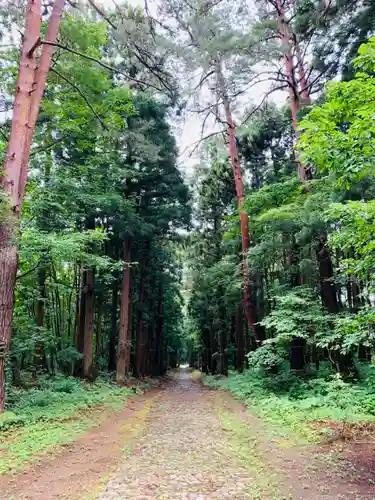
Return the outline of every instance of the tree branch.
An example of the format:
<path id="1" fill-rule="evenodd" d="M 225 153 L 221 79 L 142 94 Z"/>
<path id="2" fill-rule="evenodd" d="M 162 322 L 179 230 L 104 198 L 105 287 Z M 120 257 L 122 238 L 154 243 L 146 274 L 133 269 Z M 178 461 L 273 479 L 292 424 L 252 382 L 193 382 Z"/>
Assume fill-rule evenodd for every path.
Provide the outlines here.
<path id="1" fill-rule="evenodd" d="M 242 120 L 241 126 L 245 124 L 263 105 L 269 96 L 270 95 L 274 92 L 278 90 L 282 90 L 286 87 L 282 86 L 280 86 L 275 88 L 274 88 L 267 92 L 263 97 L 259 105 L 254 108 L 248 113 L 243 121 Z"/>
<path id="2" fill-rule="evenodd" d="M 4 132 L 0 126 L 0 135 L 7 141 L 8 141 L 8 137 Z"/>
<path id="3" fill-rule="evenodd" d="M 193 150 L 189 153 L 189 156 L 190 158 L 202 142 L 212 137 L 216 136 L 220 134 L 225 133 L 225 130 L 221 130 L 219 131 L 210 133 L 204 137 L 202 137 L 197 141 L 196 141 L 185 147 L 181 154 L 182 155 L 190 148 L 194 146 Z"/>
<path id="4" fill-rule="evenodd" d="M 16 279 L 17 280 L 18 280 L 30 274 L 38 268 L 41 262 L 41 260 L 39 260 L 37 264 L 34 267 L 22 274 L 17 276 Z"/>
<path id="5" fill-rule="evenodd" d="M 88 0 L 88 2 L 95 11 L 115 30 L 117 30 L 117 28 L 101 9 L 95 4 L 93 0 Z"/>
<path id="6" fill-rule="evenodd" d="M 113 72 L 121 75 L 125 77 L 126 79 L 142 85 L 156 89 L 160 92 L 160 89 L 155 85 L 131 77 L 122 71 L 103 62 L 93 57 L 71 48 L 63 44 L 57 42 L 53 42 L 45 40 L 39 42 L 42 44 L 54 46 L 67 51 L 73 54 L 96 63 L 106 69 Z"/>
<path id="7" fill-rule="evenodd" d="M 97 113 L 94 108 L 83 93 L 82 92 L 77 85 L 76 85 L 66 77 L 60 73 L 60 72 L 53 68 L 50 70 L 67 83 L 80 95 L 88 107 L 92 112 L 101 125 L 104 130 L 108 130 L 107 126 L 105 124 L 101 118 Z"/>
<path id="8" fill-rule="evenodd" d="M 49 144 L 43 147 L 39 147 L 32 150 L 31 149 L 30 157 L 32 157 L 37 154 L 47 151 L 52 148 L 57 144 L 61 142 L 68 137 L 68 134 L 64 135 L 58 139 L 55 140 Z"/>
<path id="9" fill-rule="evenodd" d="M 142 55 L 143 50 L 133 41 L 131 41 L 131 37 L 129 33 L 125 30 L 134 49 L 133 55 L 135 56 L 139 63 L 145 67 L 154 75 L 164 88 L 168 91 L 172 90 L 170 86 L 166 84 L 163 78 L 161 78 L 157 71 L 155 71 L 153 67 L 146 61 Z M 108 18 L 103 10 L 99 8 L 93 0 L 88 0 L 89 3 L 93 8 L 99 15 L 101 17 L 111 26 L 114 31 L 118 32 L 118 27 Z M 117 9 L 118 9 L 117 5 L 115 4 Z M 148 56 L 150 54 L 145 54 Z"/>

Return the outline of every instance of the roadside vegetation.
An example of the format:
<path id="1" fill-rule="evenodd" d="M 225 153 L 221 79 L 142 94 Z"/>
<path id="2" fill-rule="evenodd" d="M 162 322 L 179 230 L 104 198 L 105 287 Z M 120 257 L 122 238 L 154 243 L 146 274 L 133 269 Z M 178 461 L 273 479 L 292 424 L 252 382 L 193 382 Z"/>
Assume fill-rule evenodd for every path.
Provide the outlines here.
<path id="1" fill-rule="evenodd" d="M 267 376 L 254 370 L 248 370 L 243 374 L 232 372 L 227 377 L 208 376 L 204 378 L 204 383 L 211 387 L 222 389 L 229 391 L 238 399 L 247 405 L 250 412 L 256 415 L 290 435 L 296 433 L 301 437 L 315 441 L 321 441 L 333 439 L 350 439 L 354 437 L 356 432 L 368 430 L 371 434 L 375 428 L 375 367 L 371 366 L 363 368 L 360 379 L 356 381 L 345 381 L 328 367 L 317 373 L 302 376 L 291 374 L 285 371 L 277 375 Z"/>
<path id="2" fill-rule="evenodd" d="M 134 395 L 135 391 L 131 389 L 117 386 L 107 381 L 98 379 L 95 383 L 84 382 L 73 378 L 57 377 L 50 379 L 46 377 L 40 379 L 39 388 L 27 389 L 12 389 L 8 397 L 9 410 L 0 415 L 0 474 L 13 472 L 24 467 L 30 462 L 41 459 L 44 454 L 53 455 L 61 446 L 72 442 L 88 430 L 101 424 L 114 413 L 125 406 L 128 398 Z"/>

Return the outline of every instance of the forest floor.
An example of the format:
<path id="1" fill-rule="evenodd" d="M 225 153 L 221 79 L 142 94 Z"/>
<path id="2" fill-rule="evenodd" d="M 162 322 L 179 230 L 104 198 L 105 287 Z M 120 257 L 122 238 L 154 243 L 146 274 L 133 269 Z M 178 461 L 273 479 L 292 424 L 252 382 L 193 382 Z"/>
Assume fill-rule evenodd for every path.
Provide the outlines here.
<path id="1" fill-rule="evenodd" d="M 187 500 L 264 499 L 352 499 L 375 500 L 375 450 L 365 443 L 354 449 L 352 444 L 312 445 L 284 435 L 249 412 L 245 407 L 226 392 L 208 389 L 194 380 L 186 370 L 175 373 L 158 388 L 130 400 L 125 407 L 99 426 L 54 453 L 44 455 L 40 461 L 17 473 L 0 476 L 0 498 L 5 500 L 92 499 L 110 500 L 133 499 Z"/>

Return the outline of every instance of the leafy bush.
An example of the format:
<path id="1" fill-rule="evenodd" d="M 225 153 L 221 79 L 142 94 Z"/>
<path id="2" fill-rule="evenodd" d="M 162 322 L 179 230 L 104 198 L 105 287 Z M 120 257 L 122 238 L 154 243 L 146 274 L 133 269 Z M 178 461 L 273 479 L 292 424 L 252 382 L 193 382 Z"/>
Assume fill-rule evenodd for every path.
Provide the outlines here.
<path id="1" fill-rule="evenodd" d="M 256 350 L 248 354 L 249 363 L 252 367 L 257 368 L 265 372 L 276 373 L 281 369 L 286 357 L 286 351 L 285 347 L 270 342 L 263 345 Z"/>
<path id="2" fill-rule="evenodd" d="M 15 427 L 24 425 L 26 420 L 26 417 L 21 415 L 17 415 L 16 413 L 8 411 L 4 412 L 5 413 L 0 414 L 0 431 L 2 430 L 6 430 L 12 427 Z"/>
<path id="3" fill-rule="evenodd" d="M 83 354 L 78 352 L 74 345 L 68 344 L 66 347 L 58 351 L 57 354 L 56 359 L 59 366 L 64 373 L 72 375 L 76 362 L 83 358 Z"/>
<path id="4" fill-rule="evenodd" d="M 307 287 L 297 287 L 283 294 L 278 294 L 274 297 L 275 303 L 275 307 L 271 312 L 261 323 L 265 328 L 275 334 L 273 338 L 267 340 L 266 343 L 275 343 L 286 346 L 294 337 L 298 337 L 310 340 L 317 331 L 323 334 L 326 332 L 329 315 L 324 312 L 320 302 L 313 290 Z"/>
<path id="5" fill-rule="evenodd" d="M 67 378 L 63 377 L 65 378 L 60 378 L 52 379 L 50 383 L 50 387 L 53 392 L 64 393 L 70 394 L 79 389 L 80 385 L 80 381 L 75 378 L 71 377 Z"/>
<path id="6" fill-rule="evenodd" d="M 107 381 L 99 379 L 92 384 L 72 378 L 56 377 L 40 377 L 40 388 L 24 389 L 10 388 L 6 415 L 9 415 L 0 422 L 0 430 L 7 429 L 12 426 L 20 426 L 39 421 L 45 421 L 60 420 L 68 418 L 79 410 L 103 404 L 109 399 L 121 402 L 131 391 L 125 388 L 121 388 Z"/>

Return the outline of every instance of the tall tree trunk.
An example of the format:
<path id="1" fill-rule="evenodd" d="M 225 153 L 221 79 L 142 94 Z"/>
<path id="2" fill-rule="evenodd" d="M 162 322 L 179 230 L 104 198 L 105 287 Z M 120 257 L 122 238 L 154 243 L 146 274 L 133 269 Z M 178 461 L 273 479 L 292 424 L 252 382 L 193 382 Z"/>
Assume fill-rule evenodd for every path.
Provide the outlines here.
<path id="1" fill-rule="evenodd" d="M 301 91 L 301 95 L 303 100 L 303 104 L 307 105 L 311 105 L 311 97 L 309 91 L 308 84 L 305 71 L 304 63 L 302 55 L 296 37 L 295 37 L 295 49 L 297 61 L 299 76 L 299 80 Z"/>
<path id="2" fill-rule="evenodd" d="M 103 312 L 103 308 L 104 294 L 99 294 L 96 300 L 97 318 L 95 350 L 95 363 L 98 368 L 100 358 L 102 354 L 102 330 Z"/>
<path id="3" fill-rule="evenodd" d="M 84 332 L 83 336 L 84 340 L 84 345 L 83 352 L 84 356 L 83 363 L 83 376 L 86 378 L 92 378 L 93 374 L 93 328 L 94 306 L 94 270 L 90 268 L 85 271 L 86 275 L 86 284 L 84 292 L 85 294 L 85 311 Z"/>
<path id="4" fill-rule="evenodd" d="M 75 295 L 76 293 L 75 302 L 75 319 L 74 328 L 73 341 L 76 346 L 78 351 L 80 324 L 80 302 L 81 296 L 80 291 L 82 284 L 81 282 L 83 275 L 80 268 L 80 265 L 76 264 L 76 270 Z"/>
<path id="5" fill-rule="evenodd" d="M 118 286 L 117 280 L 113 283 L 112 294 L 111 322 L 111 327 L 109 343 L 109 348 L 108 369 L 111 373 L 116 370 L 116 348 L 117 326 L 117 318 L 118 296 Z"/>
<path id="6" fill-rule="evenodd" d="M 288 85 L 288 89 L 290 102 L 290 106 L 294 128 L 297 129 L 297 114 L 300 108 L 300 105 L 298 89 L 298 85 L 296 81 L 294 69 L 293 54 L 293 44 L 289 30 L 288 24 L 285 16 L 285 12 L 283 4 L 283 0 L 276 0 L 275 4 L 277 12 L 279 24 L 279 35 L 281 42 L 282 49 L 284 54 L 285 68 Z"/>
<path id="7" fill-rule="evenodd" d="M 162 281 L 160 281 L 158 292 L 157 312 L 156 325 L 156 343 L 155 350 L 156 348 L 155 357 L 155 375 L 162 375 L 164 370 L 163 367 L 163 325 L 164 321 L 163 312 L 163 288 Z"/>
<path id="8" fill-rule="evenodd" d="M 316 254 L 318 263 L 321 299 L 323 304 L 330 313 L 335 313 L 339 312 L 339 305 L 336 288 L 333 278 L 333 266 L 325 235 L 319 239 L 316 248 Z"/>
<path id="9" fill-rule="evenodd" d="M 46 276 L 46 272 L 45 265 L 41 264 L 39 267 L 37 272 L 39 295 L 38 299 L 36 303 L 36 325 L 41 328 L 44 324 L 45 307 L 46 293 L 46 288 L 45 284 Z"/>
<path id="10" fill-rule="evenodd" d="M 217 349 L 218 347 L 217 366 L 217 373 L 221 375 L 224 375 L 225 371 L 224 354 L 224 344 L 223 333 L 220 329 L 218 332 L 218 344 Z"/>
<path id="11" fill-rule="evenodd" d="M 137 313 L 136 334 L 136 346 L 135 361 L 134 372 L 135 376 L 139 378 L 143 376 L 144 361 L 145 347 L 145 337 L 143 316 L 143 312 L 145 301 L 145 277 L 148 260 L 149 242 L 144 243 L 144 252 L 140 269 L 139 298 L 139 308 Z"/>
<path id="12" fill-rule="evenodd" d="M 85 270 L 82 270 L 81 273 L 80 287 L 79 296 L 79 308 L 78 327 L 76 339 L 76 347 L 79 353 L 84 354 L 84 335 L 85 325 L 86 303 L 86 295 L 84 291 L 86 284 L 87 275 Z M 81 358 L 77 363 L 75 369 L 75 374 L 79 376 L 83 371 L 83 361 Z"/>
<path id="13" fill-rule="evenodd" d="M 279 22 L 279 35 L 284 56 L 285 64 L 285 69 L 288 83 L 289 101 L 294 129 L 298 140 L 298 124 L 297 115 L 301 106 L 299 92 L 298 84 L 295 77 L 295 72 L 293 56 L 293 40 L 292 40 L 285 14 L 284 5 L 282 0 L 275 0 L 275 4 Z M 299 156 L 298 151 L 296 151 L 296 155 L 298 166 L 298 173 L 301 183 L 310 179 L 309 170 L 301 163 Z M 304 74 L 304 69 L 303 66 L 298 69 L 302 69 Z M 300 62 L 302 63 L 302 58 L 300 58 Z"/>
<path id="14" fill-rule="evenodd" d="M 16 85 L 16 93 L 14 101 L 11 127 L 7 150 L 0 176 L 0 184 L 9 205 L 8 213 L 4 213 L 5 219 L 0 226 L 0 413 L 5 409 L 5 361 L 11 342 L 12 317 L 14 302 L 14 287 L 18 264 L 17 249 L 14 242 L 16 231 L 19 195 L 18 191 L 22 165 L 22 161 L 28 125 L 28 117 L 31 104 L 36 65 L 36 53 L 32 48 L 40 36 L 41 8 L 40 0 L 29 0 L 27 5 L 26 24 L 20 57 L 19 70 Z"/>
<path id="15" fill-rule="evenodd" d="M 238 372 L 242 373 L 244 368 L 245 360 L 245 348 L 243 322 L 243 314 L 241 305 L 240 304 L 236 306 L 235 321 L 236 343 L 236 368 Z"/>
<path id="16" fill-rule="evenodd" d="M 9 242 L 9 232 L 0 228 L 0 412 L 4 411 L 5 403 L 5 363 L 11 341 L 12 314 L 14 301 L 14 288 L 18 262 L 17 251 L 15 246 Z"/>
<path id="17" fill-rule="evenodd" d="M 128 337 L 128 342 L 126 352 L 126 366 L 125 373 L 130 373 L 131 369 L 132 350 L 133 332 L 133 308 L 131 298 L 132 295 L 130 291 L 129 298 L 130 303 L 129 308 L 128 330 L 127 339 Z M 134 271 L 131 271 L 130 276 L 130 289 L 132 286 L 132 284 L 134 280 Z"/>
<path id="18" fill-rule="evenodd" d="M 124 252 L 123 256 L 124 262 L 121 297 L 120 316 L 120 321 L 117 356 L 116 375 L 116 382 L 120 383 L 124 381 L 127 374 L 128 367 L 126 365 L 127 357 L 127 351 L 130 347 L 130 339 L 128 338 L 129 326 L 130 293 L 130 257 L 131 247 L 130 240 L 126 239 L 124 242 Z"/>
<path id="19" fill-rule="evenodd" d="M 54 46 L 43 44 L 42 50 L 38 66 L 36 72 L 31 104 L 28 120 L 28 128 L 26 136 L 23 156 L 22 161 L 22 169 L 19 184 L 19 190 L 18 207 L 21 207 L 26 185 L 30 152 L 33 137 L 43 95 L 47 78 L 52 62 L 52 58 L 55 48 Z M 51 42 L 56 42 L 58 34 L 61 18 L 66 0 L 55 0 L 48 26 L 45 40 Z"/>
<path id="20" fill-rule="evenodd" d="M 251 294 L 248 269 L 246 259 L 248 251 L 250 247 L 250 238 L 249 231 L 248 216 L 246 212 L 243 208 L 245 200 L 245 193 L 238 153 L 235 134 L 235 127 L 232 115 L 231 108 L 221 67 L 221 63 L 219 61 L 216 72 L 218 85 L 223 102 L 226 121 L 227 123 L 227 132 L 229 147 L 229 152 L 233 173 L 237 200 L 237 204 L 240 216 L 240 221 L 242 248 L 242 257 L 243 293 L 243 298 L 245 315 L 250 326 L 254 338 L 256 338 L 256 330 L 251 308 Z"/>
<path id="21" fill-rule="evenodd" d="M 37 273 L 38 281 L 39 295 L 36 304 L 36 325 L 40 330 L 44 324 L 45 307 L 46 295 L 46 288 L 45 284 L 46 278 L 46 273 L 45 262 L 39 266 Z M 37 370 L 42 368 L 44 356 L 44 346 L 42 341 L 38 339 L 35 345 L 34 363 L 33 370 L 33 377 L 36 381 Z"/>
<path id="22" fill-rule="evenodd" d="M 36 72 L 37 59 L 36 50 L 40 37 L 41 15 L 41 0 L 28 0 L 27 7 L 25 29 L 21 51 L 11 127 L 7 150 L 0 179 L 1 186 L 10 204 L 9 213 L 0 227 L 0 372 L 0 412 L 4 410 L 5 402 L 5 357 L 11 343 L 11 327 L 14 302 L 14 287 L 18 264 L 17 249 L 14 242 L 17 220 L 19 216 L 24 195 L 31 142 L 34 132 L 46 78 L 50 66 L 51 56 L 47 67 L 43 59 L 42 65 L 43 51 L 40 61 L 40 71 Z M 60 16 L 65 2 L 61 0 L 56 0 L 51 17 L 51 35 L 55 34 L 54 38 L 50 40 L 55 42 L 59 23 L 56 23 L 56 15 L 61 7 Z M 42 85 L 42 92 L 38 89 Z"/>

